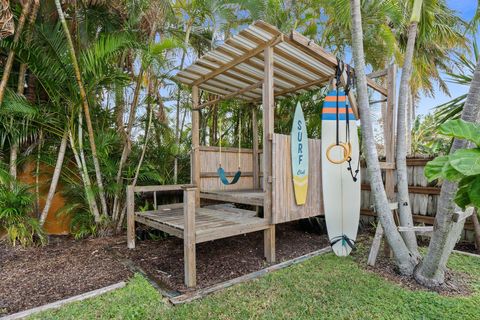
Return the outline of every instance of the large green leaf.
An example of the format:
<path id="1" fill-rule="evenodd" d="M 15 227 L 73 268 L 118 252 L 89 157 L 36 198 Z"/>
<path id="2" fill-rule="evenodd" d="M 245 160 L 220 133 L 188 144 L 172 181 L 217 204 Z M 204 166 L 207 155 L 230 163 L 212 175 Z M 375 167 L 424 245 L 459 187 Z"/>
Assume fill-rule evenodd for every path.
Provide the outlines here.
<path id="1" fill-rule="evenodd" d="M 424 172 L 425 175 L 429 181 L 430 182 L 436 179 L 443 178 L 442 171 L 443 168 L 449 160 L 449 156 L 439 156 L 434 159 L 428 162 L 425 167 Z"/>
<path id="2" fill-rule="evenodd" d="M 455 151 L 455 153 L 449 156 L 449 162 L 451 166 L 463 174 L 467 176 L 477 175 L 480 174 L 480 149 L 463 149 Z"/>
<path id="3" fill-rule="evenodd" d="M 443 178 L 452 181 L 459 181 L 466 176 L 460 172 L 453 167 L 450 162 L 447 162 L 442 169 L 442 173 L 441 174 Z"/>
<path id="4" fill-rule="evenodd" d="M 476 177 L 471 183 L 471 184 L 466 186 L 468 190 L 468 194 L 472 205 L 478 208 L 480 208 L 480 176 L 476 176 Z"/>
<path id="5" fill-rule="evenodd" d="M 462 120 L 463 119 L 458 119 L 454 120 L 450 120 L 443 124 L 439 128 L 439 133 L 456 138 L 468 140 L 474 143 L 478 146 L 480 146 L 480 125 Z"/>
<path id="6" fill-rule="evenodd" d="M 471 204 L 470 195 L 469 197 L 468 187 L 462 187 L 464 188 L 459 188 L 455 196 L 454 200 L 457 205 L 463 209 L 467 208 L 465 207 Z"/>

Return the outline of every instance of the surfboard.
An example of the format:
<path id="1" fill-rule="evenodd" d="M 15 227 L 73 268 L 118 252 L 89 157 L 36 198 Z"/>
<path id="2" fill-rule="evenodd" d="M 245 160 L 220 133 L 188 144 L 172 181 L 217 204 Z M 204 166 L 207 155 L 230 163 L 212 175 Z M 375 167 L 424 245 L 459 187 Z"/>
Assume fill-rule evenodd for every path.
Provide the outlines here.
<path id="1" fill-rule="evenodd" d="M 291 155 L 293 184 L 296 203 L 298 205 L 304 205 L 306 201 L 308 188 L 308 160 L 309 156 L 308 151 L 308 139 L 306 126 L 304 116 L 300 102 L 297 102 L 291 133 Z"/>
<path id="2" fill-rule="evenodd" d="M 333 250 L 337 256 L 348 256 L 352 249 L 348 242 L 354 243 L 357 235 L 360 213 L 361 181 L 359 172 L 355 182 L 348 168 L 347 161 L 340 164 L 332 163 L 327 157 L 327 148 L 336 143 L 337 131 L 336 127 L 337 119 L 336 106 L 337 92 L 333 90 L 328 93 L 325 99 L 322 112 L 322 135 L 321 139 L 322 151 L 322 183 L 325 218 L 330 242 Z M 351 152 L 351 166 L 354 174 L 357 168 L 359 157 L 359 146 L 356 119 L 350 107 L 346 104 L 347 98 L 340 89 L 338 99 L 339 112 L 338 117 L 340 142 L 346 142 L 346 117 L 349 117 Z M 335 160 L 344 158 L 344 149 L 335 145 L 330 152 L 330 157 Z"/>

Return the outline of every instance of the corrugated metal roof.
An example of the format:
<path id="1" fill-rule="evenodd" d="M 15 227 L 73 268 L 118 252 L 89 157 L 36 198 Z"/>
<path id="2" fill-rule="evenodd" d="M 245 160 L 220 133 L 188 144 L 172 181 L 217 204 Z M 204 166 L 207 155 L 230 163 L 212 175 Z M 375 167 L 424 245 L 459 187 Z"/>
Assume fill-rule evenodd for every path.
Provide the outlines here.
<path id="1" fill-rule="evenodd" d="M 309 89 L 318 88 L 318 82 L 315 86 L 315 81 L 329 79 L 334 73 L 334 69 L 311 55 L 299 49 L 292 44 L 290 37 L 281 33 L 277 28 L 262 21 L 257 21 L 236 35 L 230 38 L 214 50 L 209 52 L 200 58 L 193 64 L 177 74 L 176 78 L 181 82 L 190 86 L 196 84 L 203 90 L 223 96 L 237 91 L 262 80 L 264 74 L 263 49 L 269 43 L 274 43 L 274 92 L 277 97 L 290 95 L 295 88 L 301 87 L 300 92 Z M 209 74 L 229 64 L 256 49 L 259 53 L 241 62 L 210 78 Z M 237 98 L 249 101 L 260 101 L 263 93 L 260 87 L 237 96 Z M 202 77 L 207 80 L 201 82 Z M 307 86 L 310 82 L 313 85 Z"/>
<path id="2" fill-rule="evenodd" d="M 318 88 L 335 75 L 336 58 L 312 41 L 297 32 L 292 31 L 290 35 L 284 34 L 275 27 L 262 21 L 257 21 L 238 34 L 226 40 L 225 43 L 201 57 L 194 63 L 176 75 L 176 79 L 189 86 L 197 85 L 201 89 L 222 96 L 228 95 L 250 86 L 255 88 L 235 96 L 239 99 L 250 101 L 260 101 L 262 97 L 262 87 L 252 85 L 264 79 L 264 61 L 263 52 L 266 47 L 274 46 L 274 92 L 276 97 L 284 97 L 295 93 Z M 381 93 L 386 95 L 386 91 Z"/>

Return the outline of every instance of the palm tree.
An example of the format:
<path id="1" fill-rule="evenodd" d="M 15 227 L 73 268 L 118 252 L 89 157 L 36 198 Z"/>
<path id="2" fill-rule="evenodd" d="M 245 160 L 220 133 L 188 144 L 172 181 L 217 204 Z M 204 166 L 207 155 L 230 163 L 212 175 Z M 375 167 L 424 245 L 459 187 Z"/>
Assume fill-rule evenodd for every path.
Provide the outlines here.
<path id="1" fill-rule="evenodd" d="M 409 84 L 412 72 L 412 64 L 414 55 L 415 41 L 417 34 L 418 25 L 420 18 L 423 0 L 415 0 L 412 11 L 408 33 L 408 38 L 407 47 L 405 53 L 400 84 L 397 119 L 396 156 L 397 187 L 398 189 L 397 196 L 398 208 L 400 224 L 407 227 L 413 227 L 413 219 L 409 202 L 408 181 L 408 176 L 406 160 L 407 150 L 406 121 L 408 96 L 410 95 Z M 417 245 L 416 236 L 413 230 L 403 233 L 402 235 L 408 248 L 416 257 L 420 257 Z"/>
<path id="2" fill-rule="evenodd" d="M 61 22 L 67 41 L 72 64 L 74 69 L 77 82 L 84 111 L 87 126 L 90 145 L 94 165 L 100 200 L 102 208 L 102 213 L 108 216 L 108 212 L 103 183 L 101 170 L 98 158 L 97 151 L 92 123 L 90 115 L 90 111 L 86 92 L 82 80 L 81 73 L 76 56 L 75 48 L 72 40 L 68 26 L 65 19 L 61 5 L 59 0 L 55 0 L 60 22 Z"/>
<path id="3" fill-rule="evenodd" d="M 454 213 L 461 209 L 454 203 L 454 198 L 458 188 L 458 183 L 453 181 L 448 180 L 443 182 L 439 199 L 437 212 L 435 218 L 435 229 L 431 239 L 427 253 L 423 261 L 414 274 L 415 279 L 424 286 L 433 287 L 444 284 L 445 272 L 448 259 L 464 227 L 465 220 L 458 222 L 454 222 L 452 218 Z M 467 95 L 462 109 L 460 118 L 465 121 L 479 123 L 480 121 L 480 61 L 477 60 L 476 66 L 472 76 L 469 91 Z M 459 149 L 472 148 L 471 144 L 464 140 L 460 140 L 455 138 L 449 153 L 452 154 Z M 480 18 L 478 9 L 477 13 L 472 22 L 475 29 Z"/>
<path id="4" fill-rule="evenodd" d="M 403 239 L 398 231 L 389 206 L 389 202 L 384 188 L 379 164 L 369 106 L 367 82 L 363 44 L 363 36 L 360 0 L 350 0 L 350 4 L 352 27 L 352 51 L 357 79 L 357 97 L 361 119 L 362 130 L 362 140 L 367 166 L 371 189 L 374 196 L 375 207 L 381 223 L 385 231 L 386 238 L 394 254 L 400 273 L 411 276 L 417 263 L 417 259 L 411 254 Z"/>
<path id="5" fill-rule="evenodd" d="M 0 40 L 4 38 L 8 37 L 14 34 L 14 30 L 15 28 L 13 18 L 13 16 L 11 12 L 9 4 L 9 0 L 0 0 Z"/>
<path id="6" fill-rule="evenodd" d="M 426 286 L 432 287 L 440 285 L 444 282 L 444 278 L 447 261 L 457 241 L 458 237 L 464 226 L 465 221 L 455 223 L 452 218 L 454 213 L 461 210 L 453 201 L 458 188 L 457 183 L 452 181 L 445 181 L 442 185 L 440 196 L 438 202 L 438 207 L 435 219 L 435 229 L 430 242 L 428 251 L 419 269 L 415 274 L 415 278 L 422 284 Z M 461 115 L 461 119 L 470 122 L 480 122 L 480 63 L 477 64 L 470 87 Z M 454 139 L 450 152 L 450 155 L 457 150 L 470 147 L 468 143 L 464 140 Z"/>
<path id="7" fill-rule="evenodd" d="M 0 106 L 2 106 L 3 99 L 7 86 L 8 81 L 14 61 L 15 52 L 12 48 L 9 52 L 4 68 L 2 78 L 0 84 Z M 13 44 L 17 44 L 19 42 L 21 34 L 23 30 L 24 25 L 30 9 L 31 1 L 29 0 L 24 5 L 20 16 L 15 34 L 13 40 Z"/>

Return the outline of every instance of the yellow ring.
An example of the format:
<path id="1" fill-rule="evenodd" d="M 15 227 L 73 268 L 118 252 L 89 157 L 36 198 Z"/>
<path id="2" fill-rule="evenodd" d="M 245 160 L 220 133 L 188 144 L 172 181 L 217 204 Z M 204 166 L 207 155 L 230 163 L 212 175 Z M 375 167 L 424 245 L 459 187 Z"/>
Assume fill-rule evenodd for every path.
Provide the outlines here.
<path id="1" fill-rule="evenodd" d="M 327 158 L 331 163 L 338 164 L 345 163 L 343 162 L 347 161 L 351 154 L 351 147 L 349 147 L 349 145 L 345 143 L 344 143 L 337 144 L 332 144 L 327 148 L 326 152 L 326 156 Z M 334 147 L 338 147 L 337 146 L 341 147 L 343 150 L 344 158 L 343 158 L 340 160 L 335 160 L 330 157 L 330 152 Z"/>

